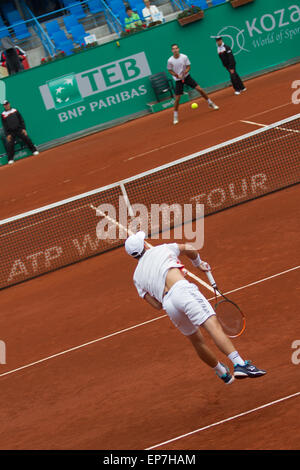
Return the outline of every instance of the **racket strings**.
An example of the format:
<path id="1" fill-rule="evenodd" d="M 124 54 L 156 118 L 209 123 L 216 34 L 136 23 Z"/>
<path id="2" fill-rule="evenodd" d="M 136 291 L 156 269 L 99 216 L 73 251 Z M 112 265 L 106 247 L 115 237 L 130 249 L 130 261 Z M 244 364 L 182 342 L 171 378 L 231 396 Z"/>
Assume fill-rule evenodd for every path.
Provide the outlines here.
<path id="1" fill-rule="evenodd" d="M 215 305 L 215 309 L 218 319 L 222 326 L 225 333 L 229 336 L 234 337 L 239 335 L 243 332 L 245 325 L 245 320 L 243 315 L 239 308 L 235 304 L 230 301 L 224 299 L 220 301 Z"/>

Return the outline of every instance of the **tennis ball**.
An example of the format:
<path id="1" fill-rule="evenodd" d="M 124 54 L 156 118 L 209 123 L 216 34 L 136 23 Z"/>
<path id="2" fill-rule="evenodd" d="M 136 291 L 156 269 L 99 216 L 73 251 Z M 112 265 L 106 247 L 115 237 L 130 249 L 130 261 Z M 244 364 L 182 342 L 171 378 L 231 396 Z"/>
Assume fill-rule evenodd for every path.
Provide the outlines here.
<path id="1" fill-rule="evenodd" d="M 120 44 L 118 40 L 116 43 L 116 44 L 119 48 L 120 46 Z"/>
<path id="2" fill-rule="evenodd" d="M 191 106 L 192 109 L 197 109 L 198 108 L 198 104 L 196 103 L 192 103 Z"/>

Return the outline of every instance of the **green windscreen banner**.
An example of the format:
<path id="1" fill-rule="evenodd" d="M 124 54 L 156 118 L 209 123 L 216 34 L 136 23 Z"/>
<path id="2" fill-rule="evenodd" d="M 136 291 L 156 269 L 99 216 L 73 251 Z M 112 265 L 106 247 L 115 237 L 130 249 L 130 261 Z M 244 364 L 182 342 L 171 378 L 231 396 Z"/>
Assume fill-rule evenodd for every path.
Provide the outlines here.
<path id="1" fill-rule="evenodd" d="M 222 85 L 229 80 L 228 74 L 222 65 L 217 53 L 215 37 L 221 35 L 225 43 L 231 46 L 236 59 L 238 72 L 242 76 L 261 72 L 271 67 L 275 67 L 299 57 L 300 21 L 300 8 L 298 0 L 255 0 L 253 2 L 238 8 L 233 8 L 229 2 L 205 10 L 204 18 L 199 21 L 183 27 L 175 20 L 112 42 L 51 62 L 3 79 L 6 85 L 6 97 L 22 114 L 25 120 L 28 132 L 37 146 L 104 126 L 111 122 L 143 112 L 148 109 L 147 104 L 156 100 L 149 79 L 150 75 L 166 70 L 167 61 L 171 54 L 171 44 L 178 43 L 181 52 L 187 54 L 191 62 L 191 74 L 204 89 Z"/>

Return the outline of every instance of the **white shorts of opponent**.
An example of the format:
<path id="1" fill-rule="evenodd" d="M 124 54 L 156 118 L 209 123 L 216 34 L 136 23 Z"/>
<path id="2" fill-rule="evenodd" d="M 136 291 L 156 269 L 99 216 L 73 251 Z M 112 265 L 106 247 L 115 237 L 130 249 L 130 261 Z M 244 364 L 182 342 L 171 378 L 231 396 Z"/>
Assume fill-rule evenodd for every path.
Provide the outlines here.
<path id="1" fill-rule="evenodd" d="M 197 331 L 199 326 L 205 322 L 210 316 L 215 315 L 215 311 L 214 310 L 206 298 L 201 294 L 196 285 L 185 280 L 180 280 L 174 284 L 168 292 L 163 298 L 162 306 L 175 326 L 180 330 L 182 334 L 188 336 L 193 334 Z"/>

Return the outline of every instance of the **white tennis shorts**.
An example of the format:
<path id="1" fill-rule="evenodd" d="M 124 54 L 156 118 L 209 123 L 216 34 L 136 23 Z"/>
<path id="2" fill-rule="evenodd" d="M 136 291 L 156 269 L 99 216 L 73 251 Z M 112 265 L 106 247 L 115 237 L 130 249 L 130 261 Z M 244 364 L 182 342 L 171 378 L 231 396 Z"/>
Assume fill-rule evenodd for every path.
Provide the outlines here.
<path id="1" fill-rule="evenodd" d="M 205 297 L 201 293 L 196 285 L 185 280 L 180 280 L 175 283 L 163 298 L 162 306 L 175 326 L 185 335 L 188 336 L 193 334 L 197 331 L 199 326 L 205 322 L 210 316 L 215 315 L 215 311 Z"/>

